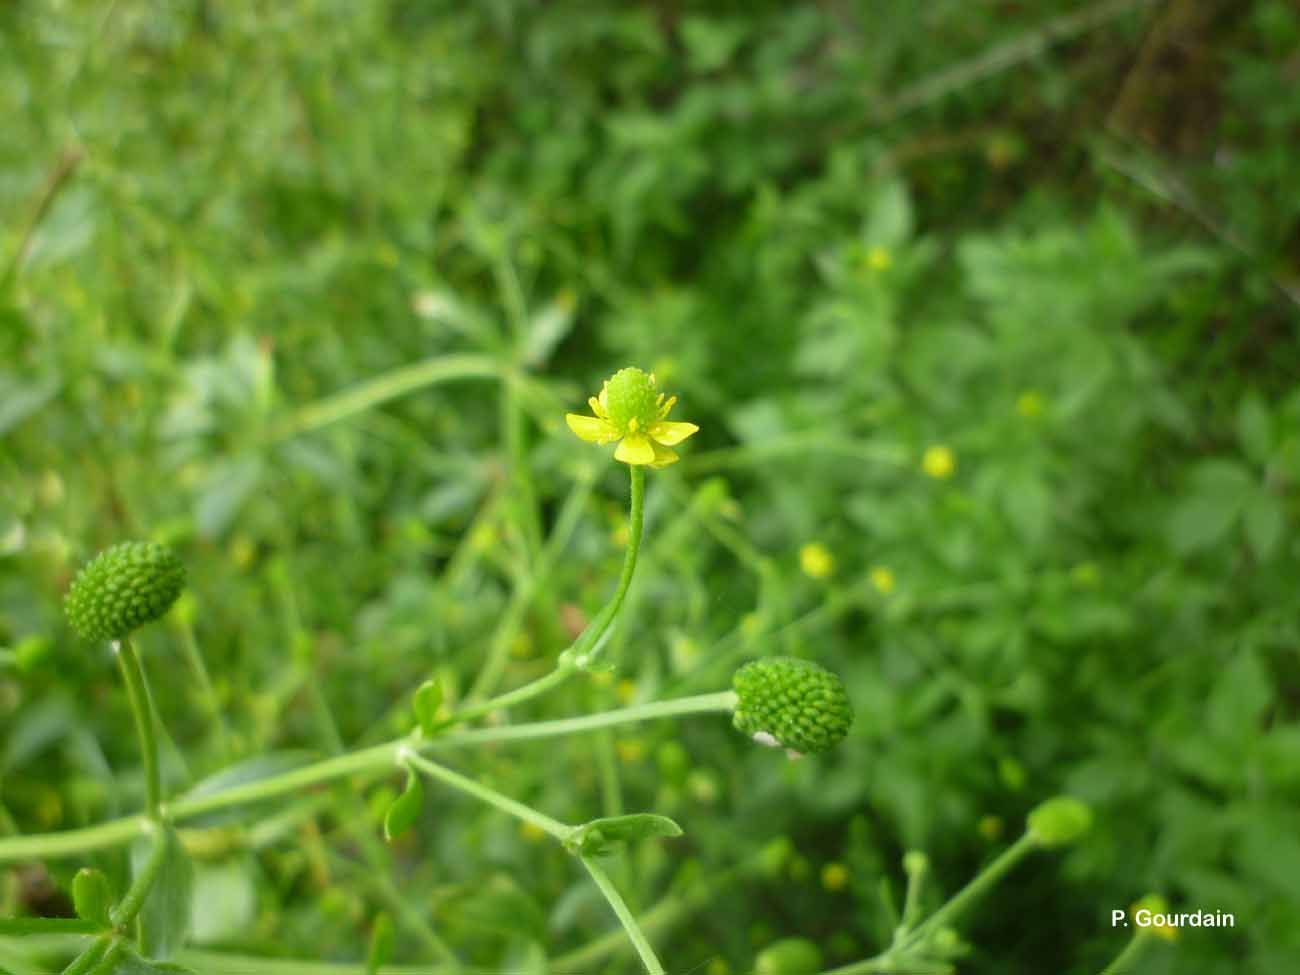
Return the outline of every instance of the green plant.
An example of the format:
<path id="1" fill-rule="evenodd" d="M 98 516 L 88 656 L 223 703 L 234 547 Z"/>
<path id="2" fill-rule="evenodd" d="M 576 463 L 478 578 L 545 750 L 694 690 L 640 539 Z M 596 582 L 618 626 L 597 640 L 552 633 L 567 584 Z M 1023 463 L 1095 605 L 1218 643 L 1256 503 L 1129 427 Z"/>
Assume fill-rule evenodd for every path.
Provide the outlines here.
<path id="1" fill-rule="evenodd" d="M 816 761 L 781 762 L 721 721 L 666 720 L 428 755 L 567 824 L 653 809 L 688 828 L 683 840 L 625 847 L 605 867 L 653 945 L 674 966 L 747 973 L 769 944 L 802 936 L 838 967 L 891 942 L 903 891 L 925 850 L 922 916 L 1003 848 L 1038 797 L 1067 792 L 1095 810 L 1087 840 L 1026 863 L 962 924 L 964 975 L 1020 970 L 1095 975 L 1124 944 L 1106 911 L 1159 889 L 1174 907 L 1236 910 L 1238 927 L 1143 939 L 1149 975 L 1276 974 L 1300 956 L 1297 717 L 1297 464 L 1296 321 L 1295 11 L 1283 0 L 1208 5 L 1105 0 L 977 5 L 486 3 L 101 4 L 0 3 L 0 695 L 0 837 L 84 829 L 147 808 L 146 776 L 114 655 L 75 640 L 58 605 L 80 563 L 117 539 L 153 537 L 179 552 L 197 578 L 166 618 L 132 637 L 152 684 L 165 795 L 223 789 L 379 745 L 540 678 L 606 604 L 626 549 L 625 475 L 572 438 L 563 420 L 614 362 L 640 362 L 683 398 L 700 428 L 679 462 L 646 478 L 646 544 L 595 668 L 510 711 L 509 721 L 536 722 L 716 691 L 747 658 L 811 657 L 842 678 L 857 714 L 849 735 Z M 546 832 L 470 802 L 402 802 L 408 771 L 387 767 L 185 819 L 179 832 L 194 867 L 191 938 L 176 960 L 214 975 L 314 959 L 341 966 L 420 959 L 494 970 L 629 971 L 638 959 L 592 880 Z M 93 864 L 119 898 L 132 879 L 125 845 L 0 865 L 0 917 L 70 919 L 77 868 Z M 0 970 L 57 971 L 70 939 L 0 936 Z"/>
<path id="2" fill-rule="evenodd" d="M 129 889 L 114 905 L 107 879 L 96 870 L 78 872 L 73 884 L 78 920 L 0 922 L 0 933 L 37 931 L 90 935 L 91 941 L 64 969 L 65 975 L 179 970 L 166 962 L 183 944 L 188 923 L 192 868 L 176 829 L 186 819 L 287 794 L 340 776 L 382 772 L 394 766 L 406 771 L 406 789 L 390 803 L 384 817 L 384 837 L 393 843 L 417 822 L 424 799 L 422 776 L 477 799 L 552 837 L 578 859 L 609 904 L 649 975 L 664 975 L 665 969 L 602 861 L 618 848 L 650 838 L 682 836 L 682 829 L 670 817 L 634 812 L 570 825 L 428 758 L 428 752 L 570 734 L 656 718 L 710 712 L 731 712 L 736 729 L 762 742 L 786 747 L 792 756 L 826 751 L 845 737 L 854 715 L 842 681 L 813 661 L 781 656 L 754 661 L 736 671 L 733 690 L 677 698 L 567 719 L 465 731 L 452 730 L 482 715 L 498 713 L 552 690 L 579 672 L 600 669 L 602 651 L 630 587 L 642 543 L 645 500 L 645 466 L 664 467 L 678 458 L 657 446 L 681 441 L 699 428 L 663 419 L 675 401 L 657 392 L 654 376 L 624 368 L 591 401 L 594 423 L 570 414 L 570 425 L 581 438 L 601 444 L 622 438 L 614 457 L 629 464 L 631 500 L 624 566 L 612 597 L 545 675 L 514 690 L 439 716 L 442 695 L 438 684 L 427 680 L 412 695 L 417 728 L 409 736 L 289 771 L 173 799 L 164 799 L 149 690 L 130 638 L 131 630 L 161 617 L 179 598 L 185 573 L 176 556 L 164 545 L 137 542 L 116 545 L 92 559 L 74 579 L 65 602 L 70 624 L 87 640 L 110 638 L 122 668 L 137 727 L 146 776 L 146 815 L 55 834 L 0 838 L 0 862 L 103 848 L 144 836 Z M 1086 830 L 1090 813 L 1074 799 L 1050 800 L 1030 815 L 1028 832 L 955 897 L 924 920 L 917 918 L 916 898 L 925 869 L 909 865 L 908 903 L 889 948 L 879 956 L 836 970 L 845 975 L 943 964 L 947 923 L 1035 847 L 1063 846 Z M 820 965 L 797 938 L 766 949 L 757 962 L 760 971 L 813 973 Z"/>

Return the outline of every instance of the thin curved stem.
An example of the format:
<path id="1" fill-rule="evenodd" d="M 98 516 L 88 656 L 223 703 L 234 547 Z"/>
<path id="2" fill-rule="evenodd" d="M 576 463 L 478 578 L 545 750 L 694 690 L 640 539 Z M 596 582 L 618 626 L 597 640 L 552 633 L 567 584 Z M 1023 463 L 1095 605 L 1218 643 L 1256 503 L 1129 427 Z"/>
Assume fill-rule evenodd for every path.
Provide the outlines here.
<path id="1" fill-rule="evenodd" d="M 643 534 L 645 485 L 645 468 L 640 465 L 630 465 L 630 495 L 629 538 L 619 582 L 611 599 L 573 645 L 561 655 L 561 661 L 567 659 L 581 669 L 594 655 L 596 645 L 613 621 L 622 606 L 633 577 Z"/>
<path id="2" fill-rule="evenodd" d="M 630 941 L 640 957 L 649 975 L 665 975 L 665 970 L 641 927 L 603 868 L 593 857 L 580 856 L 582 863 L 610 905 L 624 929 Z"/>
<path id="3" fill-rule="evenodd" d="M 422 388 L 455 380 L 500 378 L 505 371 L 501 365 L 487 357 L 471 355 L 449 355 L 429 359 L 391 370 L 341 392 L 301 407 L 272 423 L 263 436 L 267 442 L 280 441 L 325 427 Z"/>
<path id="4" fill-rule="evenodd" d="M 603 637 L 622 606 L 633 577 L 643 534 L 645 483 L 644 466 L 631 465 L 629 536 L 622 569 L 616 589 L 612 597 L 576 640 L 559 656 L 555 670 L 514 690 L 462 709 L 446 720 L 444 727 L 462 723 L 492 712 L 504 709 L 541 695 L 565 682 L 577 671 L 587 666 L 598 652 L 598 641 Z"/>
<path id="5" fill-rule="evenodd" d="M 156 732 L 154 727 L 152 710 L 139 658 L 129 637 L 112 643 L 112 648 L 124 680 L 137 731 L 141 751 L 145 777 L 147 814 L 154 819 L 160 818 L 161 783 Z"/>
<path id="6" fill-rule="evenodd" d="M 1134 935 L 1120 952 L 1102 971 L 1099 975 L 1126 975 L 1137 970 L 1134 966 L 1139 956 L 1144 953 L 1151 939 L 1143 932 L 1139 932 Z"/>

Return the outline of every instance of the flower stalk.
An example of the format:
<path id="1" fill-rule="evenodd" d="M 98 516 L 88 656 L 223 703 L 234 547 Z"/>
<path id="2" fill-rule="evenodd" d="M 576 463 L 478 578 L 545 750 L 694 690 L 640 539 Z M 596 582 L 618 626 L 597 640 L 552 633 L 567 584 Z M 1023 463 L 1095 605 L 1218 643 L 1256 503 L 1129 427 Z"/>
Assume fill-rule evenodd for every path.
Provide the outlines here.
<path id="1" fill-rule="evenodd" d="M 142 666 L 130 637 L 112 641 L 112 648 L 125 684 L 140 746 L 144 771 L 147 815 L 154 820 L 161 819 L 161 780 L 157 740 L 153 719 L 153 715 Z"/>

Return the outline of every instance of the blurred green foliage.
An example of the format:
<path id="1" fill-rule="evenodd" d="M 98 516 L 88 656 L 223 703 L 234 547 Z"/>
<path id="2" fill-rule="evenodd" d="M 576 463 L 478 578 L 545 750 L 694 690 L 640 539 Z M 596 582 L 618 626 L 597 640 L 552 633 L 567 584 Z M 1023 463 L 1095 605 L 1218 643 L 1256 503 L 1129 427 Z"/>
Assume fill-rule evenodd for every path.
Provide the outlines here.
<path id="1" fill-rule="evenodd" d="M 143 790 L 125 702 L 105 652 L 77 643 L 59 616 L 60 597 L 80 561 L 114 541 L 151 535 L 179 547 L 193 594 L 141 639 L 165 729 L 164 776 L 182 788 L 239 759 L 267 768 L 408 730 L 410 691 L 432 675 L 463 697 L 497 644 L 507 685 L 537 676 L 607 594 L 621 557 L 622 472 L 569 435 L 559 420 L 621 364 L 653 368 L 702 430 L 679 465 L 651 478 L 644 560 L 612 649 L 619 670 L 532 706 L 540 717 L 725 686 L 737 662 L 773 652 L 809 656 L 844 675 L 859 721 L 832 755 L 791 764 L 742 740 L 721 720 L 684 721 L 472 756 L 475 775 L 572 822 L 650 808 L 682 823 L 686 837 L 629 853 L 619 876 L 639 912 L 667 896 L 690 899 L 766 849 L 757 867 L 657 939 L 672 971 L 747 972 L 765 946 L 792 936 L 816 942 L 829 966 L 864 957 L 890 935 L 881 884 L 901 891 L 903 850 L 929 852 L 936 903 L 957 888 L 1045 796 L 1070 791 L 1095 807 L 1094 831 L 1058 865 L 1038 857 L 970 921 L 964 971 L 1096 972 L 1123 944 L 1109 912 L 1159 890 L 1179 909 L 1235 912 L 1234 930 L 1184 930 L 1144 971 L 1278 973 L 1300 955 L 1300 615 L 1297 481 L 1300 477 L 1300 170 L 1296 166 L 1300 14 L 1291 3 L 597 4 L 578 3 L 98 3 L 13 0 L 0 11 L 0 788 L 0 829 L 25 833 L 89 824 L 140 807 Z M 430 958 L 430 927 L 474 965 L 511 970 L 582 947 L 610 930 L 606 908 L 563 852 L 459 798 L 433 802 L 390 851 L 377 841 L 399 774 L 357 799 L 347 786 L 306 798 L 254 830 L 195 834 L 194 942 L 239 952 L 362 961 L 375 923 L 395 960 Z M 2 873 L 0 912 L 66 912 L 76 869 L 96 865 L 124 890 L 127 858 L 117 853 Z M 834 558 L 828 578 L 801 573 L 799 548 L 817 542 Z M 557 530 L 563 553 L 535 590 L 518 595 Z M 402 370 L 428 361 L 469 378 L 402 383 Z M 921 464 L 933 446 L 951 450 L 952 465 Z"/>

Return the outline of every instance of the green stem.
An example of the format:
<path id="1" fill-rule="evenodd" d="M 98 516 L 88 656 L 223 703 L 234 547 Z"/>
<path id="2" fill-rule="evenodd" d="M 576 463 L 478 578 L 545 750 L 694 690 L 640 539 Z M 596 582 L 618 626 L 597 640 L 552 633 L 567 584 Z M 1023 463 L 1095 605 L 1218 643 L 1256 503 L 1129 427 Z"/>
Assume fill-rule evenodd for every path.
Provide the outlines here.
<path id="1" fill-rule="evenodd" d="M 449 355 L 430 359 L 392 370 L 342 392 L 302 407 L 272 425 L 265 433 L 265 439 L 270 442 L 279 441 L 335 423 L 421 388 L 449 381 L 465 379 L 493 379 L 503 376 L 503 367 L 488 357 L 465 355 Z"/>
<path id="2" fill-rule="evenodd" d="M 409 765 L 435 779 L 460 790 L 509 814 L 534 825 L 561 841 L 567 839 L 573 831 L 572 827 L 458 773 L 421 757 L 408 747 L 405 752 L 399 753 L 398 761 Z"/>
<path id="3" fill-rule="evenodd" d="M 1106 967 L 1100 975 L 1127 975 L 1136 970 L 1133 966 L 1140 955 L 1144 953 L 1151 939 L 1140 932 L 1133 936 L 1121 951 Z"/>
<path id="4" fill-rule="evenodd" d="M 983 896 L 1022 860 L 1037 847 L 1037 841 L 1027 832 L 1006 850 L 992 861 L 963 888 L 915 930 L 904 942 L 902 947 L 912 947 L 924 940 Z"/>
<path id="5" fill-rule="evenodd" d="M 200 697 L 216 732 L 219 745 L 226 758 L 231 755 L 229 733 L 218 697 L 201 651 L 198 645 L 194 629 L 189 619 L 177 612 L 175 626 L 179 634 L 183 653 L 198 685 Z"/>
<path id="6" fill-rule="evenodd" d="M 63 971 L 63 975 L 85 975 L 101 961 L 115 941 L 115 935 L 107 933 L 97 938 L 78 955 Z"/>
<path id="7" fill-rule="evenodd" d="M 644 517 L 645 473 L 643 466 L 630 465 L 631 477 L 628 545 L 619 581 L 613 596 L 572 645 L 560 654 L 555 671 L 510 692 L 462 709 L 448 719 L 445 726 L 458 724 L 497 710 L 501 710 L 543 694 L 565 682 L 578 670 L 588 665 L 594 656 L 596 644 L 611 624 L 622 605 L 632 579 L 642 538 Z"/>
<path id="8" fill-rule="evenodd" d="M 125 947 L 122 939 L 115 939 L 110 944 L 102 959 L 90 969 L 89 975 L 109 975 L 116 971 L 116 964 Z"/>
<path id="9" fill-rule="evenodd" d="M 55 167 L 47 179 L 20 234 L 14 250 L 0 275 L 0 291 L 4 291 L 13 283 L 28 255 L 37 230 L 50 212 L 53 205 L 76 171 L 84 156 L 84 150 L 76 145 L 70 145 L 63 150 Z"/>
<path id="10" fill-rule="evenodd" d="M 147 859 L 133 880 L 125 896 L 109 915 L 114 928 L 121 930 L 130 924 L 140 912 L 165 859 L 169 841 L 167 835 L 161 827 L 154 831 L 151 848 Z"/>
<path id="11" fill-rule="evenodd" d="M 616 590 L 611 599 L 573 645 L 561 655 L 562 661 L 567 658 L 576 666 L 582 668 L 593 654 L 593 649 L 613 621 L 623 603 L 632 580 L 642 539 L 644 518 L 645 470 L 642 465 L 630 465 L 630 495 L 629 538 L 622 569 Z"/>
<path id="12" fill-rule="evenodd" d="M 473 730 L 446 735 L 420 744 L 420 750 L 483 745 L 553 737 L 596 730 L 602 728 L 654 719 L 701 713 L 734 711 L 736 696 L 731 690 L 633 706 L 579 717 Z"/>
<path id="13" fill-rule="evenodd" d="M 549 537 L 533 570 L 516 584 L 511 596 L 511 600 L 494 633 L 486 659 L 467 697 L 467 702 L 472 705 L 487 697 L 495 688 L 505 668 L 512 644 L 529 609 L 543 590 L 543 584 L 552 573 L 565 547 L 573 535 L 592 489 L 592 476 L 584 475 L 578 479 L 568 495 Z"/>
<path id="14" fill-rule="evenodd" d="M 158 748 L 152 710 L 139 658 L 131 639 L 127 637 L 112 644 L 126 687 L 136 727 L 143 760 L 146 790 L 146 811 L 151 818 L 158 819 L 161 802 L 161 782 L 158 755 Z"/>
<path id="15" fill-rule="evenodd" d="M 926 870 L 923 866 L 919 869 L 909 870 L 900 927 L 904 933 L 910 929 L 920 909 L 920 896 Z"/>
<path id="16" fill-rule="evenodd" d="M 832 970 L 825 975 L 866 975 L 870 973 L 894 971 L 896 964 L 912 950 L 923 944 L 926 940 L 983 896 L 1026 856 L 1037 848 L 1037 841 L 1027 833 L 991 862 L 952 898 L 910 933 L 879 955 Z"/>
<path id="17" fill-rule="evenodd" d="M 608 902 L 622 925 L 630 941 L 640 957 L 649 975 L 665 975 L 665 970 L 640 926 L 616 888 L 604 870 L 593 857 L 581 856 L 581 861 Z"/>
<path id="18" fill-rule="evenodd" d="M 519 402 L 519 392 L 514 382 L 506 381 L 501 387 L 501 424 L 508 457 L 508 487 L 507 501 L 516 516 L 516 522 L 522 525 L 523 542 L 530 566 L 535 565 L 541 551 L 541 526 L 536 498 L 536 492 L 528 463 L 524 412 Z"/>
<path id="19" fill-rule="evenodd" d="M 165 807 L 171 821 L 183 821 L 207 813 L 270 799 L 352 775 L 381 773 L 392 769 L 401 748 L 429 752 L 515 741 L 536 740 L 596 730 L 605 727 L 682 715 L 729 711 L 735 708 L 735 695 L 731 690 L 640 705 L 581 717 L 452 733 L 422 742 L 397 739 L 352 753 L 338 756 L 216 793 L 174 800 Z M 69 856 L 120 845 L 150 828 L 145 816 L 133 816 L 90 827 L 54 833 L 0 838 L 0 863 Z"/>

